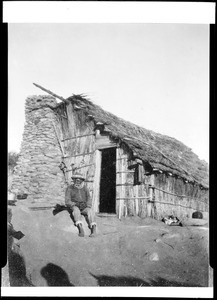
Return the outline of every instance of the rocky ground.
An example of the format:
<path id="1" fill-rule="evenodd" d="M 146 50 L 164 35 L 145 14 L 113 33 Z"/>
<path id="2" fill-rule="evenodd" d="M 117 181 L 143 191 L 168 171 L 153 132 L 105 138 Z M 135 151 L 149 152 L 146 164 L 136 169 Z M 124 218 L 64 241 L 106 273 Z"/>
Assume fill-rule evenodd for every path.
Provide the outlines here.
<path id="1" fill-rule="evenodd" d="M 13 215 L 12 222 L 15 229 L 23 232 L 25 236 L 17 242 L 13 247 L 9 262 L 9 280 L 11 286 L 107 286 L 142 286 L 205 287 L 209 286 L 209 229 L 207 220 L 191 219 L 183 221 L 183 226 L 169 226 L 162 222 L 149 218 L 142 219 L 138 217 L 133 217 L 120 220 L 115 216 L 103 215 L 97 217 L 97 235 L 94 239 L 89 237 L 89 230 L 84 220 L 85 238 L 79 237 L 77 229 L 73 224 L 67 211 L 63 211 L 54 216 L 51 209 L 41 210 L 31 210 L 24 200 L 11 207 Z"/>

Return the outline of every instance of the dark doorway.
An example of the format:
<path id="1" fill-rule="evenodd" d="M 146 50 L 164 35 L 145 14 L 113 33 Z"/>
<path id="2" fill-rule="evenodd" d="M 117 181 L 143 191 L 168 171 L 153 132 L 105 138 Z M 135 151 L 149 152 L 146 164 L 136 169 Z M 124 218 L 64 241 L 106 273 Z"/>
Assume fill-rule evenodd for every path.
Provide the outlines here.
<path id="1" fill-rule="evenodd" d="M 104 213 L 115 213 L 116 211 L 116 148 L 110 148 L 101 150 L 102 152 L 101 172 L 100 187 L 100 197 L 99 212 Z"/>

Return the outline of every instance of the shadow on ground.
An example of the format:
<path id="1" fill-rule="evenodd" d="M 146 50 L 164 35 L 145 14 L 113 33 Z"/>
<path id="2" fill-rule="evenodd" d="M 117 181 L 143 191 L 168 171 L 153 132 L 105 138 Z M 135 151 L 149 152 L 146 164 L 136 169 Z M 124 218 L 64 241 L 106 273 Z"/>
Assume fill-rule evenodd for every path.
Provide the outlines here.
<path id="1" fill-rule="evenodd" d="M 41 275 L 46 279 L 48 287 L 49 286 L 74 286 L 74 285 L 70 283 L 67 273 L 60 267 L 54 264 L 50 263 L 49 262 L 46 266 L 41 269 Z"/>
<path id="2" fill-rule="evenodd" d="M 137 286 L 141 287 L 142 286 L 154 286 L 165 287 L 163 286 L 172 287 L 197 287 L 196 285 L 192 285 L 187 283 L 183 283 L 175 281 L 166 280 L 166 279 L 159 277 L 154 278 L 156 279 L 151 279 L 148 283 L 148 281 L 141 280 L 141 279 L 129 276 L 128 277 L 122 276 L 118 276 L 116 277 L 103 275 L 99 276 L 94 275 L 90 273 L 97 281 L 98 282 L 98 286 Z"/>
<path id="3" fill-rule="evenodd" d="M 26 269 L 25 262 L 23 258 L 20 254 L 15 252 L 16 251 L 11 250 L 8 256 L 9 274 L 10 282 L 10 286 L 34 286 L 28 278 L 27 279 L 26 273 Z"/>

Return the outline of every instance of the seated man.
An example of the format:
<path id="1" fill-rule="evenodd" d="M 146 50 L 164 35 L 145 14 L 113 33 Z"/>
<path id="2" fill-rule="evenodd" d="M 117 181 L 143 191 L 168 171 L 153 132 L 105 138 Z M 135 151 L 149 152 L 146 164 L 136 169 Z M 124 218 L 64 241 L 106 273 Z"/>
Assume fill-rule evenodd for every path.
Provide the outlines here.
<path id="1" fill-rule="evenodd" d="M 88 188 L 84 186 L 84 182 L 85 178 L 80 174 L 74 174 L 72 177 L 74 184 L 68 186 L 66 190 L 65 199 L 65 203 L 66 205 L 69 209 L 71 217 L 78 228 L 79 232 L 79 236 L 84 237 L 84 231 L 82 226 L 81 215 L 84 215 L 89 227 L 91 231 L 90 237 L 94 237 L 96 234 L 96 223 L 94 219 L 94 214 L 92 208 L 92 202 Z"/>

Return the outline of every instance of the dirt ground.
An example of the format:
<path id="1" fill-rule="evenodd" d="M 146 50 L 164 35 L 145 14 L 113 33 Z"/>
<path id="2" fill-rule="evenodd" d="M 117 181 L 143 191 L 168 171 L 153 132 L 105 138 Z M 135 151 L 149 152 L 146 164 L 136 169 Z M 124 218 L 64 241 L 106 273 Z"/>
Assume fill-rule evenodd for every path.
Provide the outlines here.
<path id="1" fill-rule="evenodd" d="M 208 220 L 183 220 L 183 226 L 169 226 L 162 222 L 149 218 L 130 217 L 120 220 L 115 216 L 97 216 L 97 235 L 94 239 L 89 237 L 90 231 L 83 219 L 85 237 L 79 237 L 77 229 L 70 218 L 68 212 L 63 211 L 54 216 L 51 209 L 43 210 L 30 210 L 24 201 L 19 201 L 16 205 L 11 207 L 13 215 L 12 222 L 15 229 L 22 231 L 25 235 L 21 240 L 17 241 L 9 261 L 10 286 L 17 286 L 128 286 L 142 286 L 205 287 L 209 286 L 209 235 Z"/>

